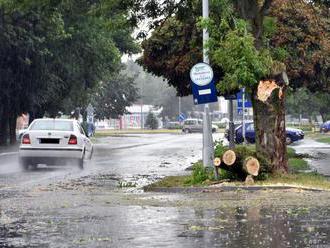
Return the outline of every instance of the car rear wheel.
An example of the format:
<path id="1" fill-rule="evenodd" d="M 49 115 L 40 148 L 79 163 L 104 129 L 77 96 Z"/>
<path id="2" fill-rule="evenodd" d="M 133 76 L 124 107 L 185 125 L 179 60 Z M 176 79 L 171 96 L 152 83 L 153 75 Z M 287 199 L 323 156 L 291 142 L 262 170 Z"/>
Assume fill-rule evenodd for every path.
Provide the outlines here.
<path id="1" fill-rule="evenodd" d="M 20 167 L 21 167 L 23 171 L 27 171 L 29 168 L 29 161 L 27 159 L 21 158 L 20 159 L 19 164 L 20 162 Z"/>
<path id="2" fill-rule="evenodd" d="M 84 159 L 82 158 L 83 159 L 78 159 L 77 164 L 78 162 L 78 166 L 80 169 L 84 169 Z"/>

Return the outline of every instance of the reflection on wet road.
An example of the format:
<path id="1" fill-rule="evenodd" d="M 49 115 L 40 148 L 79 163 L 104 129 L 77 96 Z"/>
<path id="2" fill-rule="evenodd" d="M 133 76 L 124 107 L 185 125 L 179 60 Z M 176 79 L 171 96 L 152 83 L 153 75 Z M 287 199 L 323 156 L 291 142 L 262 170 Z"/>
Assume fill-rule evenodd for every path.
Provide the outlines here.
<path id="1" fill-rule="evenodd" d="M 315 140 L 309 139 L 308 138 L 296 143 L 291 146 L 299 153 L 305 153 L 310 155 L 314 158 L 306 159 L 309 163 L 313 169 L 314 169 L 319 173 L 330 177 L 330 145 L 314 141 Z"/>
<path id="2" fill-rule="evenodd" d="M 20 171 L 14 154 L 0 157 L 0 247 L 330 247 L 330 193 L 288 190 L 279 192 L 270 190 L 254 192 L 237 191 L 233 192 L 183 194 L 151 193 L 144 193 L 138 188 L 166 175 L 186 173 L 184 169 L 192 162 L 201 158 L 202 135 L 198 134 L 181 135 L 162 134 L 158 135 L 140 135 L 121 137 L 97 138 L 94 157 L 83 172 L 74 166 L 54 167 L 44 167 L 25 173 Z"/>

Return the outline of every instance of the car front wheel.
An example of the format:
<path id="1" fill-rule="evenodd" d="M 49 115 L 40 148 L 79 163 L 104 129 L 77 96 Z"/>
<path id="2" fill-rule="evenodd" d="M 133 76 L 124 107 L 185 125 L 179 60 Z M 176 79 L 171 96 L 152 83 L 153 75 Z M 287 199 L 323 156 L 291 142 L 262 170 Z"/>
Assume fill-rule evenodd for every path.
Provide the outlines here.
<path id="1" fill-rule="evenodd" d="M 292 141 L 291 137 L 287 136 L 286 139 L 286 144 L 289 145 L 293 142 Z"/>
<path id="2" fill-rule="evenodd" d="M 184 133 L 188 134 L 189 132 L 190 134 L 190 130 L 188 129 L 184 129 Z"/>

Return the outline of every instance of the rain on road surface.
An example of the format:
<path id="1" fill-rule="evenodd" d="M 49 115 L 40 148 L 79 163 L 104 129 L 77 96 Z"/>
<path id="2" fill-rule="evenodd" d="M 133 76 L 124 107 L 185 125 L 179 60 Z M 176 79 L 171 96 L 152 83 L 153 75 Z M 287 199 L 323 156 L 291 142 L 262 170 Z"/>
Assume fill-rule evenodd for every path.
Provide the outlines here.
<path id="1" fill-rule="evenodd" d="M 164 176 L 185 173 L 184 169 L 194 162 L 201 158 L 201 148 L 202 138 L 201 134 L 160 134 L 158 135 L 131 135 L 120 137 L 100 138 L 96 140 L 94 158 L 83 171 L 71 166 L 59 167 L 44 167 L 25 173 L 20 171 L 15 153 L 0 155 L 0 247 L 330 247 L 330 196 L 328 192 L 282 191 L 262 191 L 253 193 L 244 191 L 215 193 L 174 194 L 166 193 L 145 193 L 139 188 Z M 137 187 L 118 187 L 129 183 Z"/>
<path id="2" fill-rule="evenodd" d="M 307 160 L 313 169 L 317 170 L 317 172 L 326 176 L 330 176 L 330 145 L 328 144 L 317 142 L 311 139 L 307 138 L 291 146 L 299 153 L 306 153 L 312 156 L 314 158 L 307 159 Z"/>

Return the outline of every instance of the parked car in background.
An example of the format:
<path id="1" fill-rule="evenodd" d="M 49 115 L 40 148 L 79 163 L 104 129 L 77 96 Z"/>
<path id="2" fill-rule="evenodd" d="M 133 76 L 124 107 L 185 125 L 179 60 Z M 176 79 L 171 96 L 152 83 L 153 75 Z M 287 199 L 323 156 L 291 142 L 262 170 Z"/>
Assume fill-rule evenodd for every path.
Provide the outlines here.
<path id="1" fill-rule="evenodd" d="M 286 128 L 286 143 L 289 144 L 304 139 L 304 133 L 302 130 L 293 128 Z M 246 122 L 245 125 L 245 139 L 247 143 L 255 143 L 255 136 L 254 123 L 252 122 Z M 235 143 L 239 144 L 244 142 L 243 135 L 242 124 L 241 124 L 235 128 L 235 133 L 234 131 L 235 137 Z M 229 130 L 227 129 L 225 133 L 225 137 L 229 140 Z"/>
<path id="2" fill-rule="evenodd" d="M 31 166 L 35 168 L 38 164 L 57 165 L 64 165 L 68 163 L 76 163 L 81 168 L 83 169 L 84 159 L 90 159 L 92 155 L 93 145 L 78 122 L 79 121 L 68 119 L 35 119 L 22 136 L 19 152 L 20 163 L 23 169 L 27 169 Z"/>
<path id="3" fill-rule="evenodd" d="M 186 119 L 183 124 L 183 126 L 182 131 L 186 133 L 199 132 L 203 132 L 203 120 L 201 119 Z M 218 127 L 217 126 L 212 124 L 212 131 L 213 133 L 217 131 Z"/>
<path id="4" fill-rule="evenodd" d="M 320 132 L 326 133 L 330 131 L 330 121 L 328 121 L 324 123 L 320 126 Z"/>

